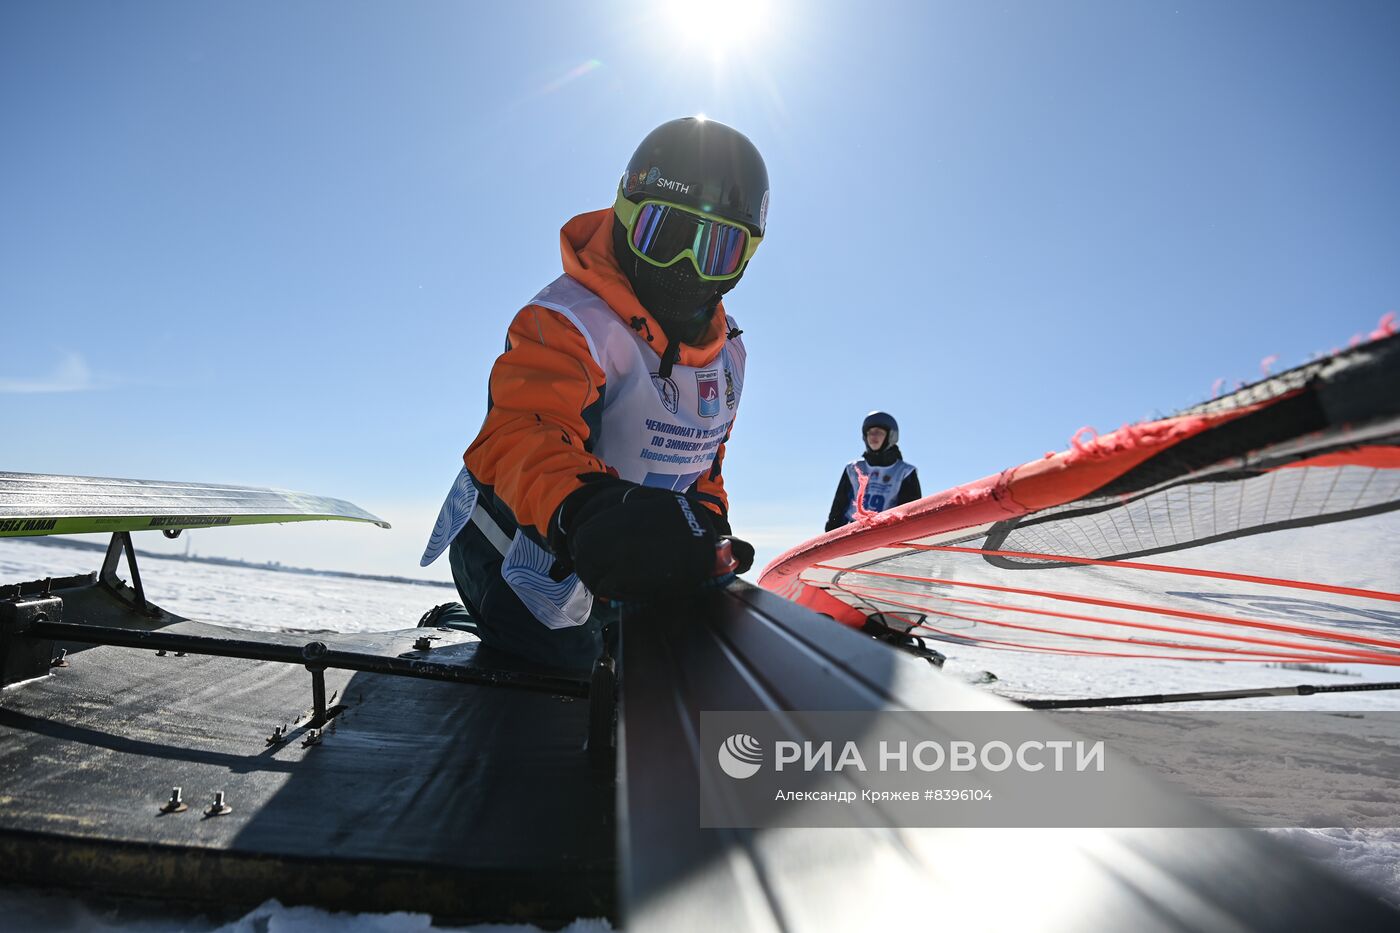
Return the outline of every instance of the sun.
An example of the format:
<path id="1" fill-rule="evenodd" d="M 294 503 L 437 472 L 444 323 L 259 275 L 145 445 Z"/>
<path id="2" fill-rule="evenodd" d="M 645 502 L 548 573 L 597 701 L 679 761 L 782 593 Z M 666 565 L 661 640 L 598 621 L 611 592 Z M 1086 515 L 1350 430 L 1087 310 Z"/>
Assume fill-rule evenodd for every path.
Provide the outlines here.
<path id="1" fill-rule="evenodd" d="M 703 54 L 718 64 L 733 56 L 743 56 L 769 38 L 772 15 L 772 3 L 768 0 L 707 0 L 702 4 L 680 0 L 668 0 L 663 5 L 664 17 L 671 35 L 679 46 L 690 52 Z"/>

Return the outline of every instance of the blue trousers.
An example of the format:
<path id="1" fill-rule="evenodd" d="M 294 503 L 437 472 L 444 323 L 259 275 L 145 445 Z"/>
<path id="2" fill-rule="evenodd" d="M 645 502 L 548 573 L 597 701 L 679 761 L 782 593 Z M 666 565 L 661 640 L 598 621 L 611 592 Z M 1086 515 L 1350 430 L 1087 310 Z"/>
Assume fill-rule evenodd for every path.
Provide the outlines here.
<path id="1" fill-rule="evenodd" d="M 477 633 L 486 647 L 551 667 L 586 674 L 603 650 L 606 639 L 610 647 L 615 644 L 618 610 L 597 599 L 590 617 L 583 625 L 559 629 L 550 629 L 537 620 L 500 575 L 501 556 L 474 524 L 468 523 L 451 543 L 449 559 L 455 583 L 464 604 L 472 615 Z"/>

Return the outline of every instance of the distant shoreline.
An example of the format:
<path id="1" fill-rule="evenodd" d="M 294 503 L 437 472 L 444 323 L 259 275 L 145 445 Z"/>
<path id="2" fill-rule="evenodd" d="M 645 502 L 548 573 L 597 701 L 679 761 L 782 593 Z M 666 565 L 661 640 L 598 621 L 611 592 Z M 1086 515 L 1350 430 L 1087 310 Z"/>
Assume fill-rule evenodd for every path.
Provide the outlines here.
<path id="1" fill-rule="evenodd" d="M 143 556 L 155 558 L 314 576 L 435 587 L 454 588 L 451 582 L 416 579 L 393 575 L 379 575 L 289 566 L 273 561 L 260 563 L 230 558 L 144 551 Z M 3 540 L 19 541 L 41 546 L 100 552 L 106 552 L 108 544 L 60 537 L 47 537 L 37 536 L 8 538 Z"/>

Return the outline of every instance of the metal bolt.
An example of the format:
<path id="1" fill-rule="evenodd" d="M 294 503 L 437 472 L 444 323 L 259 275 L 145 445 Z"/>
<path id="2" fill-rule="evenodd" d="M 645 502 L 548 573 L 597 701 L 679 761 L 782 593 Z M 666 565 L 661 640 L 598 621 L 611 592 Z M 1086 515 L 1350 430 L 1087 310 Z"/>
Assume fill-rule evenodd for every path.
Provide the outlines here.
<path id="1" fill-rule="evenodd" d="M 205 811 L 205 816 L 214 816 L 223 815 L 232 812 L 232 807 L 225 804 L 225 796 L 223 791 L 215 792 L 213 804 Z"/>
<path id="2" fill-rule="evenodd" d="M 424 635 L 418 637 L 413 645 L 414 649 L 424 651 L 431 650 L 432 646 L 431 640 L 429 636 Z"/>
<path id="3" fill-rule="evenodd" d="M 164 649 L 158 649 L 156 652 L 156 656 L 160 657 L 164 657 L 167 655 L 167 651 Z"/>
<path id="4" fill-rule="evenodd" d="M 172 790 L 170 798 L 167 803 L 160 808 L 162 813 L 174 813 L 183 812 L 188 809 L 181 799 L 182 788 L 176 785 Z"/>

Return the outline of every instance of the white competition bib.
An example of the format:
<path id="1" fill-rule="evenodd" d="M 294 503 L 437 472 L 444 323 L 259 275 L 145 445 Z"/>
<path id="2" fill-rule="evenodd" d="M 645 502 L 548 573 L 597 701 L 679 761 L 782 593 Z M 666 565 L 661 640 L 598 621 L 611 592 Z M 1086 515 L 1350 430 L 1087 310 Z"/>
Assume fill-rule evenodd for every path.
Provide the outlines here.
<path id="1" fill-rule="evenodd" d="M 854 520 L 856 513 L 856 501 L 860 488 L 860 475 L 868 476 L 863 505 L 866 510 L 876 512 L 883 511 L 894 506 L 900 489 L 904 481 L 916 469 L 901 459 L 888 466 L 877 467 L 872 466 L 862 459 L 854 461 L 847 465 L 846 470 L 852 491 L 852 498 L 844 516 L 848 522 Z"/>
<path id="2" fill-rule="evenodd" d="M 655 347 L 646 340 L 646 332 L 631 329 L 602 299 L 565 274 L 540 292 L 530 303 L 555 310 L 569 319 L 584 337 L 595 361 L 605 373 L 602 424 L 593 452 L 623 478 L 644 485 L 683 491 L 710 468 L 717 452 L 727 436 L 742 394 L 746 354 L 740 338 L 728 339 L 719 356 L 709 365 L 698 367 L 675 365 L 669 377 L 659 375 L 659 352 L 666 337 L 655 333 Z M 734 320 L 726 318 L 727 329 L 734 329 Z"/>

